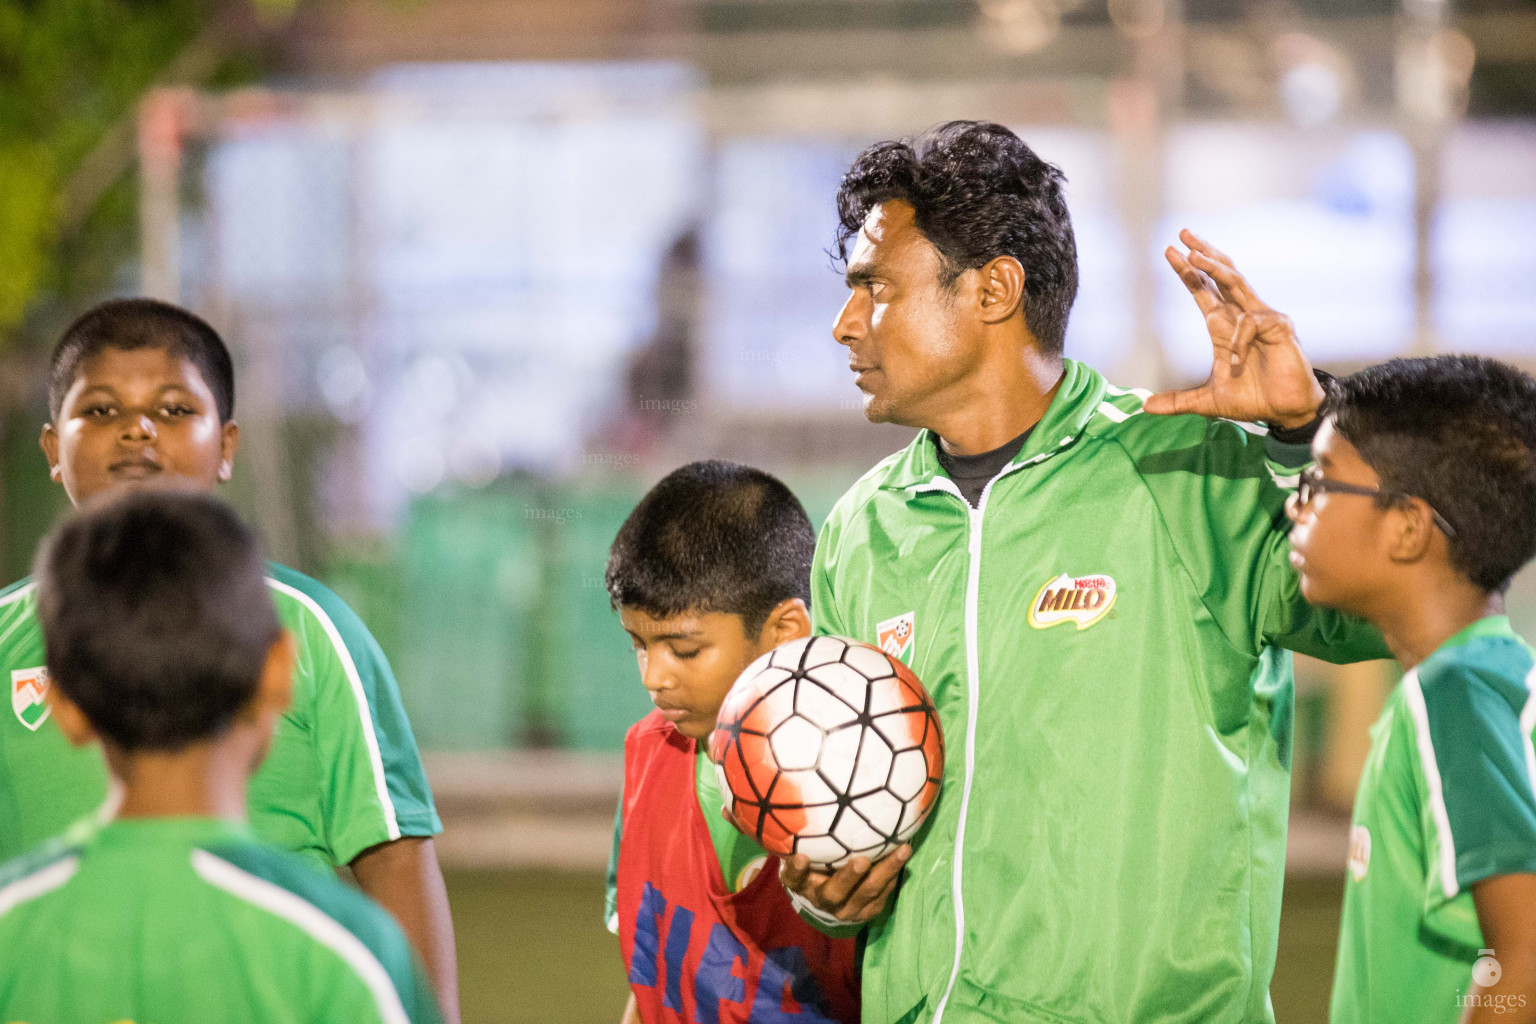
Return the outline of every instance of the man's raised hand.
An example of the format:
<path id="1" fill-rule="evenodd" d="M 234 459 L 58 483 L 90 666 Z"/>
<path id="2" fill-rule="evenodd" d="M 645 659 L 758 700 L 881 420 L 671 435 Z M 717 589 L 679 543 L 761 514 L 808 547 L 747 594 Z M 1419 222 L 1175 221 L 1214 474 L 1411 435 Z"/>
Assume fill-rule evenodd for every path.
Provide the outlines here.
<path id="1" fill-rule="evenodd" d="M 803 854 L 783 860 L 780 873 L 781 883 L 828 924 L 862 924 L 872 919 L 884 910 L 897 883 L 902 869 L 911 856 L 911 847 L 904 844 L 874 864 L 864 857 L 855 857 L 834 873 L 812 870 L 809 859 Z"/>
<path id="2" fill-rule="evenodd" d="M 1187 256 L 1171 245 L 1164 254 L 1202 311 L 1214 350 L 1210 378 L 1197 388 L 1151 395 L 1143 409 L 1150 414 L 1194 414 L 1244 421 L 1262 421 L 1285 427 L 1301 427 L 1313 420 L 1325 395 L 1297 339 L 1290 319 L 1262 302 L 1226 255 L 1187 229 L 1180 232 L 1180 239 L 1190 248 Z"/>

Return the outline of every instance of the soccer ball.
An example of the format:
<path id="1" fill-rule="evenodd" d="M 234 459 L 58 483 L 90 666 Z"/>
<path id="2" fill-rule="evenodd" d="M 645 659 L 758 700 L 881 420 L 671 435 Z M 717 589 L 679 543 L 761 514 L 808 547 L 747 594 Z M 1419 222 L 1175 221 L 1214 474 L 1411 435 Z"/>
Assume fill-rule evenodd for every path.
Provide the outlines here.
<path id="1" fill-rule="evenodd" d="M 944 754 L 940 723 L 930 696 L 907 666 L 871 645 L 842 637 L 822 636 L 787 642 L 754 661 L 739 677 L 724 700 L 709 744 L 728 818 L 739 829 L 776 856 L 806 855 L 817 869 L 834 870 L 857 855 L 877 860 L 915 834 L 933 805 L 941 783 Z"/>

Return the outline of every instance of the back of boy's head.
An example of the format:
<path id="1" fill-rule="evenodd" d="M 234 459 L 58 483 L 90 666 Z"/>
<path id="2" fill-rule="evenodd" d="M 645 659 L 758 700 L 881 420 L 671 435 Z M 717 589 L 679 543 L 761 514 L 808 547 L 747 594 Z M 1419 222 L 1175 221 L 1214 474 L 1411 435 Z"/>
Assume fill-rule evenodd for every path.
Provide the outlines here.
<path id="1" fill-rule="evenodd" d="M 750 636 L 758 632 L 774 607 L 786 599 L 800 598 L 810 605 L 809 576 L 816 535 L 801 504 L 783 483 L 765 472 L 728 461 L 693 462 L 670 473 L 645 495 L 621 527 L 611 549 L 605 580 L 614 606 L 634 608 L 661 618 L 689 612 L 740 614 Z"/>
<path id="2" fill-rule="evenodd" d="M 281 633 L 256 539 L 230 507 L 212 496 L 160 489 L 136 490 L 78 513 L 52 531 L 38 554 L 39 608 L 51 684 L 80 709 L 103 739 L 126 751 L 177 749 L 219 735 L 252 699 L 269 652 Z"/>
<path id="3" fill-rule="evenodd" d="M 232 419 L 236 390 L 230 353 L 219 334 L 199 316 L 177 306 L 146 297 L 109 300 L 80 315 L 65 331 L 51 356 L 49 370 L 49 404 L 51 420 L 57 421 L 66 395 L 78 376 L 83 363 L 105 349 L 131 351 L 148 348 L 165 349 L 190 361 L 197 368 L 215 399 L 221 422 Z"/>
<path id="4" fill-rule="evenodd" d="M 1422 498 L 1453 527 L 1449 548 L 1452 565 L 1475 585 L 1489 591 L 1503 590 L 1516 572 L 1536 554 L 1536 379 L 1512 366 L 1482 357 L 1460 355 L 1393 360 L 1334 382 L 1326 408 L 1337 430 L 1380 476 L 1382 491 Z"/>

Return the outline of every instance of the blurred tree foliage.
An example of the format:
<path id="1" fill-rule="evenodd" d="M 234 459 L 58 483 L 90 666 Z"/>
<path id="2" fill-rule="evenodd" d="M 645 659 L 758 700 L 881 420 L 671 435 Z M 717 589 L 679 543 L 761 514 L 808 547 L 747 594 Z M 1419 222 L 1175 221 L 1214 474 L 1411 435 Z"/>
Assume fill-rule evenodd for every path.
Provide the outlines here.
<path id="1" fill-rule="evenodd" d="M 136 101 L 218 14 L 218 0 L 0 0 L 0 345 L 12 345 L 30 305 L 43 290 L 70 292 L 71 280 L 84 276 L 104 288 L 132 244 L 133 196 L 121 181 L 96 202 L 81 232 L 106 246 L 83 238 L 73 245 L 62 237 L 63 191 L 82 162 L 121 119 L 132 117 Z M 258 0 L 258 12 L 280 16 L 292 6 L 292 0 Z M 233 77 L 237 80 L 255 68 L 237 59 Z M 232 77 L 225 61 L 219 77 Z"/>

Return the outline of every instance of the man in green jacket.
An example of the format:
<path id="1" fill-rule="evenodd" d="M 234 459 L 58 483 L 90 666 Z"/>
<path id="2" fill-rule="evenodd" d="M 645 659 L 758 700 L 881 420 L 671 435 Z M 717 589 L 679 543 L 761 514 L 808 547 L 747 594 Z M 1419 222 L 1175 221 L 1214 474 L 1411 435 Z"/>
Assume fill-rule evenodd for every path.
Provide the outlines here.
<path id="1" fill-rule="evenodd" d="M 1008 1022 L 1245 1022 L 1273 1020 L 1267 990 L 1274 965 L 1284 867 L 1292 712 L 1291 650 L 1339 661 L 1388 656 L 1379 636 L 1358 621 L 1307 606 L 1289 564 L 1284 501 L 1304 460 L 1323 393 L 1285 318 L 1261 304 L 1224 256 L 1190 234 L 1167 256 L 1202 308 L 1217 352 L 1210 381 L 1195 391 L 1161 395 L 1118 388 L 1061 352 L 1078 269 L 1061 176 L 1005 127 L 958 121 L 912 143 L 879 143 L 858 158 L 839 191 L 840 242 L 852 294 L 833 331 L 848 349 L 868 418 L 924 428 L 909 447 L 876 465 L 840 501 L 823 527 L 813 569 L 813 612 L 818 629 L 878 643 L 907 662 L 932 691 L 947 733 L 946 780 L 935 812 L 912 846 L 874 865 L 859 859 L 831 877 L 791 862 L 782 876 L 804 913 L 828 926 L 867 923 L 863 1019 L 874 1024 Z"/>

